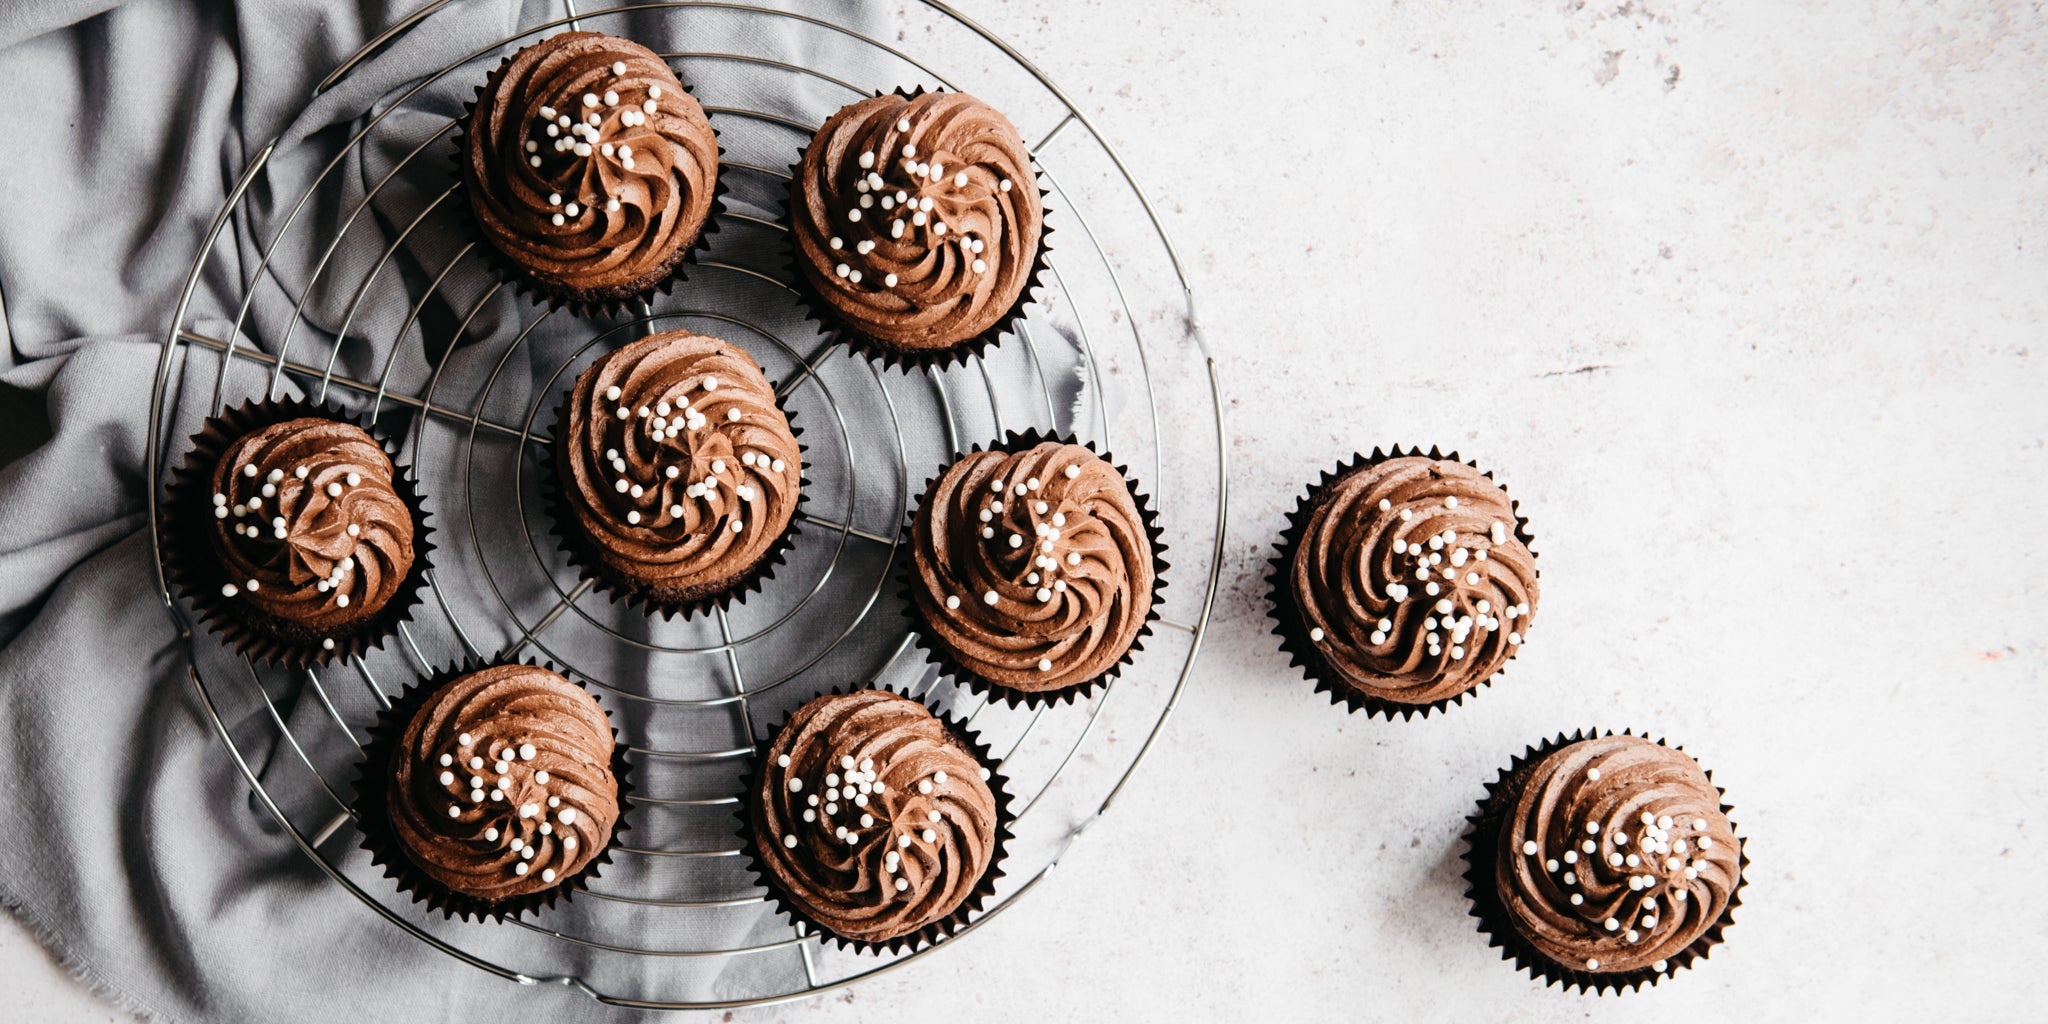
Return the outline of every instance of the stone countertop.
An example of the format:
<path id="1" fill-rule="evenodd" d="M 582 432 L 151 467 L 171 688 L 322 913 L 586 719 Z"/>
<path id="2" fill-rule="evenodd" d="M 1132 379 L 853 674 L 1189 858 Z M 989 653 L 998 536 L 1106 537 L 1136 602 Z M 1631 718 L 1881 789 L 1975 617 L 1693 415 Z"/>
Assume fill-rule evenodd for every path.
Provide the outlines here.
<path id="1" fill-rule="evenodd" d="M 1964 2 L 1903 7 L 1593 0 L 1517 4 L 966 1 L 962 5 L 1064 84 L 1146 181 L 1190 263 L 1208 337 L 1224 365 L 1233 434 L 1232 537 L 1204 666 L 1157 755 L 1047 888 L 955 951 L 816 1002 L 737 1014 L 743 1020 L 1428 1019 L 1554 1021 L 1672 1015 L 1744 1020 L 1994 1018 L 2048 999 L 2044 827 L 2048 570 L 2048 337 L 2048 17 L 2037 4 Z M 1685 743 L 1726 787 L 1753 862 L 1738 924 L 1710 960 L 1643 995 L 1598 999 L 1544 989 L 1509 969 L 1475 932 L 1461 896 L 1459 831 L 1486 778 L 1527 743 L 1579 725 L 1636 727 Z M 1449 714 L 1401 724 L 1344 715 L 1290 672 L 1266 630 L 1262 560 L 1302 484 L 1356 449 L 1394 442 L 1453 447 L 1497 470 L 1530 515 L 1543 560 L 1542 625 L 1503 683 Z M 0 992 L 22 1020 L 99 1021 L 113 1017 L 0 914 Z"/>

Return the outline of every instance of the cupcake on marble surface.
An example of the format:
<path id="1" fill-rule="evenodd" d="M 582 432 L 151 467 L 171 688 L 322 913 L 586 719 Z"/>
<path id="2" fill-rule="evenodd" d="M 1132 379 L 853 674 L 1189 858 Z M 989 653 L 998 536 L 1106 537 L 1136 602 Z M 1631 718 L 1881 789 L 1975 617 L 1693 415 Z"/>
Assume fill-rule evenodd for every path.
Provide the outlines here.
<path id="1" fill-rule="evenodd" d="M 720 147 L 704 111 L 658 55 L 631 40 L 590 32 L 565 32 L 526 47 L 503 62 L 483 85 L 460 127 L 459 174 L 478 234 L 504 275 L 549 303 L 588 310 L 611 309 L 669 287 L 677 267 L 702 239 L 717 203 Z"/>
<path id="2" fill-rule="evenodd" d="M 912 516 L 908 563 L 910 604 L 922 645 L 952 677 L 1012 704 L 1041 705 L 1085 696 L 1132 658 L 1156 615 L 1165 564 L 1157 526 L 1145 498 L 1116 466 L 1087 446 L 1033 432 L 1010 435 L 1001 445 L 964 454 L 931 481 Z"/>
<path id="3" fill-rule="evenodd" d="M 1468 834 L 1468 892 L 1482 931 L 1518 965 L 1549 982 L 1587 990 L 1617 990 L 1654 982 L 1701 957 L 1720 941 L 1738 903 L 1746 858 L 1720 791 L 1694 759 L 1680 750 L 1637 735 L 1580 733 L 1556 738 L 1516 759 L 1487 790 Z"/>
<path id="4" fill-rule="evenodd" d="M 961 725 L 935 716 L 924 704 L 892 692 L 872 689 L 817 697 L 796 711 L 762 750 L 745 792 L 742 825 L 754 869 L 782 911 L 859 951 L 915 949 L 959 930 L 992 892 L 1007 833 L 1009 799 L 986 751 Z"/>
<path id="5" fill-rule="evenodd" d="M 965 359 L 1001 337 L 1020 314 L 1044 265 L 1044 207 L 1028 148 L 1014 126 L 1000 112 L 968 94 L 916 92 L 881 95 L 851 104 L 829 118 L 802 154 L 791 180 L 789 224 L 799 286 L 820 322 L 872 358 L 900 366 L 945 366 Z"/>
<path id="6" fill-rule="evenodd" d="M 506 919 L 551 905 L 596 874 L 615 835 L 625 829 L 626 764 L 605 712 L 585 689 L 549 668 L 527 663 L 452 668 L 410 689 L 380 718 L 365 753 L 356 802 L 366 847 L 403 890 L 450 916 Z"/>
<path id="7" fill-rule="evenodd" d="M 569 560 L 613 595 L 668 615 L 722 607 L 769 576 L 786 552 L 802 490 L 802 448 L 774 389 L 750 354 L 726 341 L 686 331 L 673 331 L 640 339 L 608 354 L 579 375 L 559 409 L 552 442 L 550 505 Z"/>
<path id="8" fill-rule="evenodd" d="M 250 401 L 206 421 L 172 480 L 161 514 L 167 579 L 220 635 L 249 657 L 300 668 L 355 656 L 382 643 L 409 614 L 423 584 L 428 528 L 411 480 L 397 468 L 385 444 L 338 409 L 297 400 Z"/>
<path id="9" fill-rule="evenodd" d="M 1397 449 L 1358 456 L 1315 484 L 1290 516 L 1269 579 L 1272 612 L 1283 648 L 1333 700 L 1373 714 L 1410 716 L 1445 708 L 1494 678 L 1526 640 L 1539 600 L 1538 573 L 1526 522 L 1500 484 L 1455 454 Z"/>

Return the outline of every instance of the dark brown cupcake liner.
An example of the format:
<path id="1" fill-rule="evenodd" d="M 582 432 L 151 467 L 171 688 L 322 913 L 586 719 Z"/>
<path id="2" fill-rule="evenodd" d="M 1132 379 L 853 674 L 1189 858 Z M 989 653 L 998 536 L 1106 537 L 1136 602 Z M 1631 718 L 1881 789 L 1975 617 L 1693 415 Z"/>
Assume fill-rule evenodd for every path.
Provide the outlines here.
<path id="1" fill-rule="evenodd" d="M 1279 537 L 1268 578 L 1269 613 L 1282 651 L 1290 657 L 1290 667 L 1300 667 L 1317 692 L 1327 693 L 1333 705 L 1347 706 L 1352 711 L 1393 720 L 1397 715 L 1404 720 L 1443 711 L 1472 697 L 1502 678 L 1515 659 L 1511 656 L 1492 676 L 1457 694 L 1426 703 L 1410 704 L 1372 696 L 1354 688 L 1328 663 L 1311 637 L 1291 594 L 1289 571 L 1307 524 L 1330 485 L 1357 472 L 1397 458 L 1416 457 L 1458 462 L 1477 470 L 1481 467 L 1454 452 L 1444 453 L 1434 446 L 1426 452 L 1417 447 L 1406 448 L 1396 445 L 1383 450 L 1376 447 L 1369 456 L 1357 453 L 1331 471 L 1324 471 L 1288 515 L 1288 523 Z M 1534 538 L 1519 504 L 1509 495 L 1516 536 L 1533 551 Z M 1491 481 L 1491 471 L 1480 471 Z"/>
<path id="2" fill-rule="evenodd" d="M 1020 705 L 1035 708 L 1084 700 L 1119 676 L 1124 666 L 1132 664 L 1160 615 L 1169 562 L 1162 557 L 1167 548 L 1149 500 L 1125 467 L 1116 464 L 1111 454 L 1097 450 L 1093 442 L 1079 442 L 1073 434 L 1048 432 L 1032 429 L 1008 432 L 1001 442 L 978 444 L 941 466 L 926 483 L 907 514 L 911 523 L 934 485 L 958 459 L 985 450 L 1017 453 L 1046 442 L 1083 446 L 1106 460 L 1122 477 L 1137 509 L 1150 546 L 1155 571 L 1150 605 L 1143 623 L 1128 648 L 1117 661 L 1095 677 L 1049 691 L 1024 691 L 989 680 L 975 673 L 932 638 L 915 598 L 915 560 L 906 553 L 898 575 L 905 612 L 915 627 L 916 648 L 946 676 L 976 692 L 1014 708 Z M 905 548 L 914 541 L 909 525 L 905 525 Z"/>
<path id="3" fill-rule="evenodd" d="M 366 420 L 332 405 L 299 398 L 251 399 L 206 420 L 190 440 L 186 459 L 173 469 L 159 513 L 159 527 L 166 541 L 161 547 L 166 579 L 175 593 L 191 604 L 199 620 L 239 653 L 259 662 L 292 668 L 312 668 L 361 656 L 393 636 L 421 602 L 432 551 L 430 520 L 408 466 L 400 462 L 397 441 Z M 226 579 L 213 546 L 212 469 L 236 441 L 251 432 L 304 416 L 359 426 L 379 444 L 393 463 L 392 489 L 413 515 L 412 566 L 384 606 L 343 633 L 326 636 L 320 641 L 297 641 L 271 632 L 260 617 L 221 596 Z"/>
<path id="4" fill-rule="evenodd" d="M 544 890 L 499 901 L 482 900 L 448 888 L 417 867 L 390 826 L 388 783 L 404 728 L 429 697 L 460 676 L 510 662 L 471 657 L 418 678 L 380 712 L 365 743 L 354 790 L 354 806 L 361 845 L 399 890 L 448 919 L 510 921 L 550 909 L 559 901 L 568 902 L 607 866 L 621 835 L 630 830 L 632 781 L 626 741 L 613 727 L 614 749 L 611 765 L 617 787 L 619 810 L 610 843 L 580 870 Z M 590 687 L 550 662 L 529 659 L 515 664 L 544 668 L 563 676 L 598 699 Z M 598 704 L 609 720 L 612 711 Z"/>
<path id="5" fill-rule="evenodd" d="M 584 319 L 606 318 L 615 320 L 637 314 L 636 305 L 651 301 L 657 293 L 667 296 L 677 283 L 687 279 L 687 267 L 708 251 L 727 208 L 728 186 L 725 173 L 725 152 L 721 141 L 717 146 L 720 169 L 714 180 L 712 201 L 696 239 L 676 249 L 659 281 L 629 294 L 599 298 L 557 288 L 538 278 L 500 250 L 477 225 L 463 172 L 467 151 L 469 122 L 487 82 L 505 69 L 520 50 L 501 59 L 500 66 L 475 87 L 472 98 L 464 104 L 462 116 L 457 119 L 451 158 L 453 177 L 452 198 L 460 208 L 459 221 L 471 250 L 481 255 L 495 277 L 535 304 L 567 312 Z M 682 83 L 683 90 L 694 98 L 694 85 Z M 711 125 L 715 141 L 720 137 L 716 125 Z M 541 45 L 547 40 L 539 40 L 527 46 Z"/>
<path id="6" fill-rule="evenodd" d="M 1651 966 L 1631 971 L 1593 972 L 1560 963 L 1543 954 L 1514 927 L 1500 898 L 1494 875 L 1498 859 L 1500 830 L 1531 769 L 1552 752 L 1582 740 L 1616 735 L 1616 731 L 1579 729 L 1527 748 L 1489 782 L 1465 833 L 1467 896 L 1480 933 L 1487 936 L 1489 947 L 1502 949 L 1501 957 L 1546 985 L 1600 995 L 1648 987 L 1708 956 L 1732 924 L 1750 873 L 1745 840 L 1737 834 L 1739 878 L 1720 917 L 1686 948 L 1665 959 L 1663 971 Z M 1684 749 L 1632 729 L 1618 735 L 1638 736 L 1684 754 Z M 1717 786 L 1722 814 L 1731 815 L 1734 807 L 1726 802 L 1726 791 Z M 1713 774 L 1702 767 L 1711 785 Z"/>
<path id="7" fill-rule="evenodd" d="M 803 432 L 780 390 L 770 381 L 778 409 L 785 415 L 792 437 L 798 439 L 800 476 L 798 502 L 780 536 L 754 564 L 720 591 L 689 602 L 667 602 L 645 592 L 637 582 L 614 573 L 600 556 L 594 544 L 577 525 L 565 491 L 566 476 L 561 465 L 564 424 L 573 395 L 566 388 L 558 408 L 546 458 L 541 460 L 540 485 L 551 524 L 550 533 L 580 575 L 613 601 L 622 602 L 644 614 L 661 614 L 666 621 L 680 615 L 686 619 L 715 610 L 728 610 L 735 602 L 744 603 L 747 594 L 760 592 L 779 567 L 783 566 L 799 532 L 803 506 L 809 501 L 811 480 L 806 476 L 808 446 L 801 442 Z"/>
<path id="8" fill-rule="evenodd" d="M 824 926 L 778 887 L 761 859 L 752 825 L 752 809 L 767 751 L 800 707 L 792 710 L 757 745 L 742 780 L 737 833 L 742 845 L 742 858 L 755 883 L 763 887 L 773 908 L 797 925 L 844 950 L 870 954 L 911 952 L 943 941 L 966 927 L 994 892 L 997 881 L 1004 876 L 1003 864 L 1008 840 L 1013 839 L 1011 797 L 1005 787 L 1006 779 L 990 749 L 963 720 L 941 711 L 934 703 L 892 686 L 835 687 L 818 696 L 838 695 L 865 689 L 881 690 L 918 701 L 969 747 L 978 763 L 991 773 L 986 781 L 995 800 L 996 820 L 990 862 L 968 897 L 950 914 L 915 931 L 881 942 L 847 938 Z"/>
<path id="9" fill-rule="evenodd" d="M 818 325 L 825 337 L 872 361 L 908 373 L 917 367 L 935 371 L 966 363 L 1013 332 L 1044 285 L 1053 231 L 1049 219 L 1049 192 L 1040 187 L 1042 213 L 1040 240 L 1027 281 L 1011 308 L 982 332 L 943 348 L 924 350 L 906 350 L 864 333 L 856 326 L 841 320 L 805 274 L 801 266 L 802 258 L 795 241 L 793 196 L 784 195 L 782 221 L 787 262 L 785 274 L 807 318 Z M 808 143 L 799 149 L 798 161 L 790 166 L 791 189 L 795 187 Z M 909 100 L 929 91 L 920 86 L 909 90 L 899 87 L 892 92 Z M 1040 171 L 1033 160 L 1034 183 Z"/>

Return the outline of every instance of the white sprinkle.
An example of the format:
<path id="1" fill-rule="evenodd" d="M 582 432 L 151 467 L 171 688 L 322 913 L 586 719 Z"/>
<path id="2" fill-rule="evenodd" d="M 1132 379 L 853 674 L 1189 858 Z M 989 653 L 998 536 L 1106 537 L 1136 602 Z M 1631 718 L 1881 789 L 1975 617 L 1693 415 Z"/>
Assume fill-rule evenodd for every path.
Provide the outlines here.
<path id="1" fill-rule="evenodd" d="M 599 99 L 597 95 L 591 93 L 587 93 L 582 95 L 582 103 L 587 108 L 593 108 L 598 105 Z"/>
<path id="2" fill-rule="evenodd" d="M 930 829 L 926 829 L 922 831 L 921 836 L 924 841 L 929 843 L 935 841 L 937 837 L 935 831 Z"/>
<path id="3" fill-rule="evenodd" d="M 1038 670 L 1042 672 L 1046 672 L 1051 670 L 1052 664 L 1050 660 L 1045 658 L 1041 658 L 1038 663 Z"/>
<path id="4" fill-rule="evenodd" d="M 1321 642 L 1325 637 L 1325 631 L 1319 627 L 1315 627 L 1310 630 L 1310 637 L 1313 642 Z"/>
<path id="5" fill-rule="evenodd" d="M 799 778 L 792 778 L 788 780 L 788 789 L 792 792 L 797 792 L 802 790 L 802 780 Z"/>
<path id="6" fill-rule="evenodd" d="M 783 845 L 789 849 L 794 849 L 798 843 L 798 838 L 793 834 L 789 834 L 784 837 Z"/>
<path id="7" fill-rule="evenodd" d="M 1532 840 L 1525 840 L 1522 846 L 1522 850 L 1525 855 L 1534 855 L 1538 852 L 1539 848 L 1538 844 Z"/>
<path id="8" fill-rule="evenodd" d="M 999 189 L 1003 192 L 1009 192 L 1012 188 L 1012 183 L 1010 179 L 1005 178 L 1000 180 L 999 185 Z"/>

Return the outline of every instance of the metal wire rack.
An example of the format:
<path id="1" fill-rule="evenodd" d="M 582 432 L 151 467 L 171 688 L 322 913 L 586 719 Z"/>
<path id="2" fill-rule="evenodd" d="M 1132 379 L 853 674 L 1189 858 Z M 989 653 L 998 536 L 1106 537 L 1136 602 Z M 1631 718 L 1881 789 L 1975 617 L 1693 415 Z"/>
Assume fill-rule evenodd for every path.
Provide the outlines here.
<path id="1" fill-rule="evenodd" d="M 234 661 L 206 636 L 195 641 L 191 680 L 230 757 L 284 837 L 370 910 L 439 951 L 506 980 L 568 985 L 607 1005 L 661 1009 L 738 1007 L 798 999 L 890 971 L 949 944 L 889 958 L 839 953 L 776 916 L 740 871 L 732 828 L 738 776 L 772 714 L 836 684 L 873 679 L 931 695 L 971 722 L 1001 759 L 1019 810 L 1003 885 L 964 936 L 1041 884 L 1079 836 L 1107 811 L 1155 744 L 1192 675 L 1216 598 L 1227 512 L 1226 439 L 1217 366 L 1200 337 L 1185 271 L 1147 196 L 1083 111 L 1009 44 L 937 0 L 896 16 L 899 39 L 950 37 L 973 79 L 958 83 L 863 24 L 747 2 L 678 2 L 561 12 L 378 93 L 294 199 L 273 164 L 281 139 L 254 153 L 204 236 L 164 339 L 150 411 L 149 474 L 160 486 L 191 425 L 238 396 L 296 390 L 360 407 L 404 439 L 441 533 L 426 602 L 394 648 L 324 670 L 287 672 Z M 1010 113 L 1047 110 L 1051 127 L 1027 135 L 1054 212 L 1050 286 L 1011 342 L 952 372 L 896 375 L 849 356 L 804 323 L 782 278 L 775 217 L 736 201 L 711 247 L 674 294 L 615 321 L 586 321 L 529 307 L 497 282 L 469 244 L 449 243 L 453 184 L 442 171 L 455 128 L 452 112 L 505 52 L 559 30 L 582 27 L 639 37 L 650 23 L 710 15 L 736 27 L 729 46 L 664 50 L 718 127 L 735 196 L 783 190 L 794 149 L 833 108 L 876 90 L 920 82 L 974 92 Z M 718 334 L 753 351 L 806 428 L 811 480 L 795 553 L 762 593 L 707 620 L 658 622 L 593 595 L 554 546 L 532 477 L 558 388 L 624 337 L 676 325 Z M 1133 667 L 1086 703 L 1035 710 L 992 705 L 926 670 L 888 608 L 903 507 L 947 453 L 1025 425 L 1068 429 L 1112 451 L 1153 494 L 1173 553 L 1164 618 Z M 365 725 L 411 677 L 460 656 L 545 657 L 600 687 L 642 776 L 633 825 L 591 896 L 514 927 L 443 922 L 394 891 L 358 849 L 346 795 Z M 434 19 L 462 17 L 457 0 L 434 0 L 367 43 L 314 88 L 315 104 Z M 724 102 L 705 84 L 726 72 L 781 76 L 806 100 L 805 117 Z M 159 561 L 158 587 L 179 629 L 192 636 L 186 610 L 170 599 Z"/>

